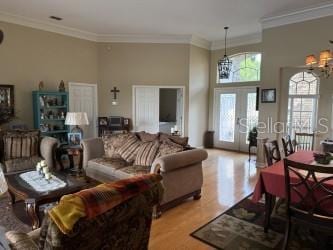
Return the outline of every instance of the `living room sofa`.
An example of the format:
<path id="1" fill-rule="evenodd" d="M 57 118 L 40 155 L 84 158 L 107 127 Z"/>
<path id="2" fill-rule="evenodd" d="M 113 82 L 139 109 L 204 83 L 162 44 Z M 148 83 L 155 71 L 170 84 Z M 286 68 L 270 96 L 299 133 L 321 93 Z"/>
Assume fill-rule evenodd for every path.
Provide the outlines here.
<path id="1" fill-rule="evenodd" d="M 163 199 L 156 208 L 154 216 L 159 217 L 163 211 L 180 203 L 185 199 L 192 197 L 195 199 L 200 199 L 203 180 L 202 163 L 208 156 L 206 151 L 202 149 L 195 149 L 188 146 L 183 146 L 183 151 L 160 156 L 158 154 L 150 166 L 139 166 L 132 163 L 128 164 L 120 158 L 110 158 L 106 157 L 105 146 L 102 138 L 92 138 L 86 139 L 81 142 L 83 149 L 83 166 L 87 177 L 103 182 L 108 182 L 132 177 L 138 175 L 150 173 L 157 173 L 163 176 L 162 184 L 164 188 L 164 192 Z M 160 135 L 156 134 L 154 140 L 159 140 Z M 174 137 L 174 139 L 181 140 L 181 138 Z M 163 137 L 167 136 L 164 133 Z"/>

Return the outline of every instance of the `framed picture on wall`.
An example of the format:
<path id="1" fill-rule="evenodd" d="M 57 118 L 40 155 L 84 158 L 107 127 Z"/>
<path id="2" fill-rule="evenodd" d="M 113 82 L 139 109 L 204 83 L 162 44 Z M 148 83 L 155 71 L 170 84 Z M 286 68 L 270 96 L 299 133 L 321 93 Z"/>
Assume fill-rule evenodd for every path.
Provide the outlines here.
<path id="1" fill-rule="evenodd" d="M 101 126 L 107 126 L 108 124 L 108 118 L 106 117 L 98 117 L 98 125 Z"/>
<path id="2" fill-rule="evenodd" d="M 275 103 L 276 101 L 276 89 L 274 88 L 270 89 L 262 89 L 261 92 L 261 103 Z"/>

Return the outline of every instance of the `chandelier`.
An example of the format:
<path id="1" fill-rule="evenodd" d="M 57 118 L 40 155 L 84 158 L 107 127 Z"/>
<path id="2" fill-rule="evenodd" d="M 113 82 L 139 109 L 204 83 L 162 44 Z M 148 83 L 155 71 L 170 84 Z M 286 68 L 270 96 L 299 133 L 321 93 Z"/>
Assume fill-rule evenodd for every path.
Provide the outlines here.
<path id="1" fill-rule="evenodd" d="M 229 78 L 232 64 L 232 62 L 227 55 L 227 42 L 226 44 L 227 38 L 227 32 L 229 27 L 224 27 L 225 33 L 225 50 L 224 57 L 218 61 L 218 67 L 219 75 L 219 79 L 227 79 Z"/>
<path id="2" fill-rule="evenodd" d="M 329 49 L 328 49 L 320 52 L 319 58 L 319 62 L 316 57 L 316 56 L 312 54 L 307 56 L 305 62 L 308 67 L 309 65 L 309 69 L 311 73 L 314 69 L 314 67 L 318 67 L 324 77 L 328 78 L 331 74 L 333 71 L 333 52 Z M 333 44 L 333 40 L 329 40 L 330 44 Z"/>

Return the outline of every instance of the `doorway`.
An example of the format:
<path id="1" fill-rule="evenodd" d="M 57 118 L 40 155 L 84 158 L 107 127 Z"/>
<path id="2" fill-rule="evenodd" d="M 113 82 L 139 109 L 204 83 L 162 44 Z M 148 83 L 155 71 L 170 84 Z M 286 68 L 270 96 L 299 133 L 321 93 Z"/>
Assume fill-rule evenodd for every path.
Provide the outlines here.
<path id="1" fill-rule="evenodd" d="M 257 97 L 256 87 L 236 88 L 231 88 L 227 87 L 214 90 L 214 124 L 215 134 L 214 143 L 216 147 L 230 150 L 246 152 L 248 151 L 248 135 L 250 130 L 258 124 L 258 117 L 259 113 L 256 109 Z"/>
<path id="2" fill-rule="evenodd" d="M 83 134 L 83 138 L 88 138 L 97 137 L 97 119 L 98 109 L 97 102 L 98 104 L 97 93 L 97 84 L 91 84 L 81 83 L 69 82 L 69 112 L 86 112 L 88 117 L 89 122 L 89 126 L 82 126 Z"/>
<path id="3" fill-rule="evenodd" d="M 159 132 L 170 133 L 171 129 L 179 131 L 180 136 L 184 134 L 184 121 L 183 117 L 184 111 L 184 86 L 138 86 L 133 86 L 133 122 L 135 131 L 145 131 L 151 133 L 155 133 Z"/>

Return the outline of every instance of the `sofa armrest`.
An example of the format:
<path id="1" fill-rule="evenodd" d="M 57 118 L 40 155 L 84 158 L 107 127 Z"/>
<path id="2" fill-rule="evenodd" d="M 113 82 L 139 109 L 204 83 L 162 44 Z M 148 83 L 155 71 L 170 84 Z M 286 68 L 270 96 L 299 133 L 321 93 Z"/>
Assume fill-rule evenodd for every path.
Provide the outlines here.
<path id="1" fill-rule="evenodd" d="M 40 143 L 40 154 L 42 158 L 44 158 L 47 164 L 51 169 L 56 167 L 56 156 L 55 152 L 57 147 L 58 147 L 58 141 L 56 138 L 45 136 L 47 137 L 43 137 Z"/>
<path id="2" fill-rule="evenodd" d="M 86 168 L 88 161 L 92 159 L 101 157 L 105 154 L 104 151 L 104 146 L 102 138 L 88 138 L 90 139 L 85 139 L 81 141 L 81 145 L 83 149 L 83 168 Z"/>
<path id="3" fill-rule="evenodd" d="M 190 150 L 177 153 L 164 156 L 160 157 L 156 159 L 155 160 L 152 165 L 151 172 L 156 173 L 160 172 L 158 171 L 164 172 L 168 172 L 181 168 L 196 164 L 201 162 L 207 159 L 208 155 L 206 151 L 207 150 L 199 149 L 192 149 L 194 150 Z"/>

